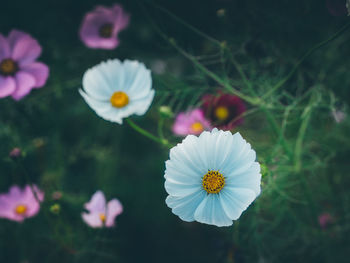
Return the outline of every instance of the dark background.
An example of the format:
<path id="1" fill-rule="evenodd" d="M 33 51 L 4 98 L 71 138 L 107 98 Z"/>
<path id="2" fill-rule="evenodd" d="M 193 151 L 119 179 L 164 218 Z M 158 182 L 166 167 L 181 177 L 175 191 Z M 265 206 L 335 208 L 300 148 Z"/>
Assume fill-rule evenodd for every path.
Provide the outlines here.
<path id="1" fill-rule="evenodd" d="M 322 178 L 310 178 L 311 199 L 318 204 L 314 208 L 284 199 L 280 193 L 281 188 L 289 193 L 301 190 L 290 185 L 292 175 L 286 170 L 279 191 L 269 186 L 269 178 L 264 181 L 266 187 L 258 201 L 241 216 L 240 223 L 230 228 L 219 228 L 196 223 L 186 223 L 177 218 L 165 204 L 166 193 L 163 186 L 164 161 L 168 158 L 168 151 L 138 134 L 126 125 L 120 125 L 107 122 L 95 115 L 79 95 L 80 81 L 85 70 L 107 58 L 134 59 L 142 61 L 151 68 L 160 60 L 167 64 L 166 73 L 154 77 L 154 89 L 163 89 L 162 83 L 171 76 L 172 83 L 190 83 L 198 73 L 189 62 L 161 38 L 152 24 L 153 22 L 186 51 L 196 55 L 209 54 L 214 51 L 210 43 L 179 23 L 153 5 L 159 5 L 210 36 L 227 43 L 234 50 L 244 50 L 237 55 L 244 62 L 249 73 L 257 82 L 272 83 L 284 76 L 304 53 L 317 43 L 328 38 L 350 20 L 345 16 L 334 17 L 330 14 L 324 0 L 288 1 L 232 0 L 178 1 L 126 1 L 120 2 L 131 16 L 130 26 L 120 34 L 121 45 L 113 51 L 94 50 L 86 48 L 78 37 L 79 26 L 85 13 L 98 4 L 110 6 L 115 1 L 73 1 L 13 0 L 0 2 L 0 32 L 6 36 L 11 29 L 17 29 L 30 33 L 44 47 L 40 60 L 50 66 L 50 76 L 46 87 L 34 91 L 19 103 L 8 98 L 0 100 L 0 188 L 3 193 L 13 184 L 26 184 L 22 165 L 32 179 L 46 192 L 45 202 L 39 215 L 20 224 L 0 219 L 0 262 L 223 262 L 346 262 L 349 245 L 349 160 L 348 122 L 335 128 L 328 112 L 323 109 L 313 116 L 310 136 L 322 146 L 311 154 L 330 151 L 334 154 L 327 161 L 327 167 L 315 168 L 312 173 L 321 174 Z M 313 53 L 302 65 L 298 74 L 290 80 L 284 89 L 294 95 L 313 85 L 322 85 L 336 95 L 339 107 L 346 106 L 350 99 L 349 56 L 349 30 L 341 37 Z M 82 206 L 97 189 L 104 191 L 108 199 L 119 198 L 124 206 L 124 213 L 117 217 L 117 228 L 97 230 L 89 228 L 80 218 Z M 160 92 L 146 117 L 134 117 L 136 122 L 151 131 L 156 130 Z M 260 143 L 261 135 L 254 129 L 259 116 L 247 120 L 246 125 L 238 130 L 247 132 L 249 141 Z M 317 215 L 328 210 L 334 215 L 335 223 L 328 229 L 322 231 L 317 222 Z M 25 154 L 20 165 L 7 157 L 12 147 L 20 147 Z M 203 85 L 212 91 L 217 85 L 202 76 L 203 83 L 195 82 L 199 86 Z M 59 203 L 62 208 L 58 216 L 50 212 L 50 205 Z M 58 203 L 52 200 L 51 195 L 54 191 L 62 191 L 63 197 Z M 263 157 L 267 147 L 263 142 L 256 150 Z M 216 13 L 221 8 L 226 14 L 222 18 Z M 314 158 L 307 160 L 312 168 Z M 170 119 L 166 133 L 170 135 Z M 316 212 L 309 216 L 310 209 Z"/>

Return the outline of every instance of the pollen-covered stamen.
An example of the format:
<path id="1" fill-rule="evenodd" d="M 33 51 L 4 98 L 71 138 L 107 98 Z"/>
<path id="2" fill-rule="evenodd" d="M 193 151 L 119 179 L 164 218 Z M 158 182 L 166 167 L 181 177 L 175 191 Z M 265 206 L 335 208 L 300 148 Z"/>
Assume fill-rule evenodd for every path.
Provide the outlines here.
<path id="1" fill-rule="evenodd" d="M 223 188 L 225 184 L 225 179 L 223 175 L 218 171 L 213 171 L 209 170 L 204 176 L 202 180 L 202 185 L 205 191 L 209 194 L 215 194 L 220 192 Z"/>
<path id="2" fill-rule="evenodd" d="M 15 209 L 15 212 L 19 215 L 23 215 L 25 214 L 27 210 L 27 206 L 25 205 L 17 205 Z"/>
<path id="3" fill-rule="evenodd" d="M 99 29 L 99 36 L 103 38 L 110 38 L 112 35 L 113 29 L 113 25 L 109 23 L 107 24 L 102 25 Z"/>
<path id="4" fill-rule="evenodd" d="M 204 130 L 203 126 L 200 122 L 196 122 L 191 125 L 191 129 L 194 133 L 198 133 L 203 131 Z"/>
<path id="5" fill-rule="evenodd" d="M 104 223 L 106 221 L 106 217 L 104 213 L 100 213 L 99 216 L 100 220 Z"/>
<path id="6" fill-rule="evenodd" d="M 10 59 L 5 59 L 0 62 L 0 74 L 6 76 L 14 75 L 18 70 L 18 66 L 16 62 L 14 60 Z"/>
<path id="7" fill-rule="evenodd" d="M 229 111 L 228 108 L 223 106 L 220 106 L 215 109 L 215 114 L 216 118 L 222 121 L 226 120 L 227 119 L 229 115 Z"/>
<path id="8" fill-rule="evenodd" d="M 129 98 L 127 94 L 121 91 L 117 91 L 119 92 L 114 92 L 110 99 L 111 105 L 117 108 L 122 108 L 126 106 L 129 102 Z"/>

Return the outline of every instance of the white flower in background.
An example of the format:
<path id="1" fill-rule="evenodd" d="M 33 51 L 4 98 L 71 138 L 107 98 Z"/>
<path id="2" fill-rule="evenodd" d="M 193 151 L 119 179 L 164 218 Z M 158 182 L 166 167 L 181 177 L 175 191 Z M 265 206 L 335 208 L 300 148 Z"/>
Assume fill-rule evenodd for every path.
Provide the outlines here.
<path id="1" fill-rule="evenodd" d="M 334 110 L 333 112 L 332 110 L 332 115 L 333 117 L 336 122 L 336 123 L 340 123 L 344 121 L 346 117 L 346 115 L 344 111 L 340 110 Z"/>
<path id="2" fill-rule="evenodd" d="M 123 62 L 117 59 L 103 62 L 86 71 L 83 77 L 83 90 L 78 90 L 86 102 L 99 116 L 106 120 L 122 124 L 123 119 L 133 114 L 140 115 L 144 115 L 148 109 L 154 97 L 154 91 L 152 88 L 152 83 L 151 72 L 141 62 L 126 60 Z"/>
<path id="3" fill-rule="evenodd" d="M 166 161 L 165 182 L 165 189 L 169 195 L 166 199 L 166 204 L 171 208 L 173 213 L 179 216 L 182 220 L 190 222 L 193 221 L 219 226 L 229 226 L 233 224 L 232 220 L 237 220 L 241 215 L 260 193 L 260 184 L 261 180 L 260 167 L 259 163 L 255 162 L 256 154 L 249 144 L 242 137 L 239 133 L 232 134 L 231 132 L 219 130 L 215 128 L 211 132 L 205 131 L 198 137 L 193 135 L 189 135 L 179 144 L 170 150 L 170 160 Z"/>
<path id="4" fill-rule="evenodd" d="M 346 6 L 348 10 L 348 14 L 350 17 L 350 0 L 347 0 Z"/>

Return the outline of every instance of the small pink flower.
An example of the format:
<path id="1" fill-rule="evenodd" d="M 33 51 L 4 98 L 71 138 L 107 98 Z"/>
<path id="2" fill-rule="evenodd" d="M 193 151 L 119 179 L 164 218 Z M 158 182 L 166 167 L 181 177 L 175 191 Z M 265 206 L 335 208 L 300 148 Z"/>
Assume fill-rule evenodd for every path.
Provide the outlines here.
<path id="1" fill-rule="evenodd" d="M 321 228 L 325 229 L 328 225 L 329 224 L 333 222 L 333 217 L 328 213 L 324 213 L 320 215 L 319 216 L 318 218 L 319 224 L 321 227 Z"/>
<path id="2" fill-rule="evenodd" d="M 114 221 L 116 216 L 120 215 L 123 211 L 123 207 L 119 200 L 115 199 L 110 200 L 106 205 L 105 197 L 102 191 L 97 191 L 92 197 L 90 201 L 84 205 L 85 209 L 90 213 L 83 212 L 82 215 L 83 220 L 90 226 L 94 228 L 99 228 L 104 226 L 108 227 L 112 227 L 115 225 Z"/>
<path id="3" fill-rule="evenodd" d="M 9 34 L 7 38 L 0 33 L 0 98 L 1 98 L 11 95 L 15 100 L 19 100 L 28 94 L 34 88 L 39 88 L 44 86 L 49 75 L 49 70 L 48 66 L 40 62 L 36 62 L 36 59 L 40 56 L 42 49 L 38 42 L 28 34 L 17 30 L 12 30 Z"/>
<path id="4" fill-rule="evenodd" d="M 129 16 L 123 9 L 120 5 L 116 4 L 109 8 L 102 6 L 97 6 L 93 11 L 86 14 L 83 20 L 80 31 L 80 37 L 86 46 L 90 48 L 111 49 L 116 48 L 119 44 L 118 33 L 122 30 L 126 28 L 129 22 Z"/>
<path id="5" fill-rule="evenodd" d="M 211 128 L 209 121 L 204 117 L 204 112 L 200 109 L 194 109 L 194 110 L 186 112 L 182 112 L 178 114 L 176 118 L 172 128 L 173 132 L 177 135 L 181 135 L 185 136 L 189 134 L 192 134 L 197 135 L 201 133 L 205 130 L 210 130 Z"/>
<path id="6" fill-rule="evenodd" d="M 13 148 L 9 154 L 9 155 L 12 159 L 16 159 L 22 156 L 22 152 L 20 148 L 16 147 L 14 148 Z"/>
<path id="7" fill-rule="evenodd" d="M 44 199 L 44 193 L 35 185 L 32 186 L 26 185 L 22 191 L 19 187 L 15 185 L 10 188 L 8 193 L 4 194 L 0 194 L 0 217 L 15 221 L 22 222 L 25 218 L 29 218 L 35 216 L 39 212 L 40 208 L 40 204 L 38 201 L 38 199 L 41 203 Z M 33 192 L 35 192 L 36 198 Z"/>
<path id="8" fill-rule="evenodd" d="M 234 95 L 228 94 L 220 94 L 219 96 L 211 95 L 205 95 L 202 99 L 203 105 L 202 103 L 202 108 L 205 112 L 205 116 L 211 121 L 211 125 L 220 129 L 226 130 L 230 130 L 239 125 L 243 123 L 243 119 L 241 116 L 246 110 L 245 104 L 243 102 L 240 98 Z"/>

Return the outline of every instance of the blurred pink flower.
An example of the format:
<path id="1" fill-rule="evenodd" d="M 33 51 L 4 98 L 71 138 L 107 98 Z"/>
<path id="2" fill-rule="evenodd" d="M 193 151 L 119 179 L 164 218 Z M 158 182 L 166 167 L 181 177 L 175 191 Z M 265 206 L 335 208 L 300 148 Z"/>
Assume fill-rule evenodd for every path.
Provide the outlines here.
<path id="1" fill-rule="evenodd" d="M 9 155 L 12 159 L 16 159 L 22 156 L 22 152 L 20 148 L 16 147 L 14 148 L 13 148 L 9 154 Z"/>
<path id="2" fill-rule="evenodd" d="M 177 135 L 181 135 L 185 136 L 189 134 L 192 134 L 197 135 L 201 133 L 205 130 L 210 130 L 211 128 L 209 121 L 204 117 L 204 112 L 200 109 L 196 109 L 186 112 L 182 112 L 178 114 L 176 118 L 172 128 L 173 132 Z"/>
<path id="3" fill-rule="evenodd" d="M 129 16 L 123 9 L 120 5 L 116 4 L 109 8 L 102 6 L 97 6 L 93 11 L 86 14 L 83 20 L 80 30 L 80 37 L 86 46 L 90 48 L 111 49 L 116 48 L 119 44 L 118 33 L 122 30 L 126 28 L 129 23 Z"/>
<path id="4" fill-rule="evenodd" d="M 40 56 L 42 49 L 38 42 L 28 34 L 17 30 L 12 30 L 9 34 L 7 38 L 0 33 L 0 98 L 1 98 L 11 95 L 15 100 L 19 100 L 25 96 L 34 88 L 39 88 L 44 86 L 49 75 L 49 70 L 48 66 L 40 62 L 36 62 L 36 59 Z"/>
<path id="5" fill-rule="evenodd" d="M 327 227 L 329 223 L 332 223 L 333 221 L 333 217 L 328 213 L 324 213 L 320 215 L 319 216 L 318 218 L 319 224 L 323 229 Z"/>
<path id="6" fill-rule="evenodd" d="M 108 227 L 112 227 L 115 225 L 114 221 L 116 216 L 120 215 L 123 211 L 123 207 L 119 200 L 115 199 L 110 200 L 106 205 L 105 197 L 102 191 L 97 191 L 92 197 L 90 201 L 84 205 L 85 209 L 90 213 L 83 212 L 82 215 L 83 220 L 90 226 L 94 228 L 99 228 L 104 226 Z"/>
<path id="7" fill-rule="evenodd" d="M 228 94 L 219 94 L 219 96 L 215 95 L 207 95 L 203 96 L 202 101 L 203 102 L 202 107 L 205 113 L 205 116 L 211 121 L 211 125 L 220 129 L 225 130 L 230 130 L 239 125 L 243 123 L 243 119 L 241 116 L 246 110 L 244 102 L 238 97 L 234 95 Z"/>
<path id="8" fill-rule="evenodd" d="M 40 208 L 40 203 L 37 201 L 39 200 L 41 203 L 44 199 L 44 193 L 35 185 L 32 186 L 32 188 L 27 184 L 22 191 L 19 187 L 15 185 L 10 188 L 8 193 L 4 194 L 0 194 L 0 218 L 6 218 L 10 220 L 21 222 L 26 218 L 33 217 L 39 212 Z M 33 192 L 34 191 L 38 199 L 38 200 L 36 198 Z"/>
<path id="9" fill-rule="evenodd" d="M 346 0 L 326 0 L 326 5 L 328 10 L 331 15 L 336 16 L 343 16 L 347 14 L 347 11 Z"/>

